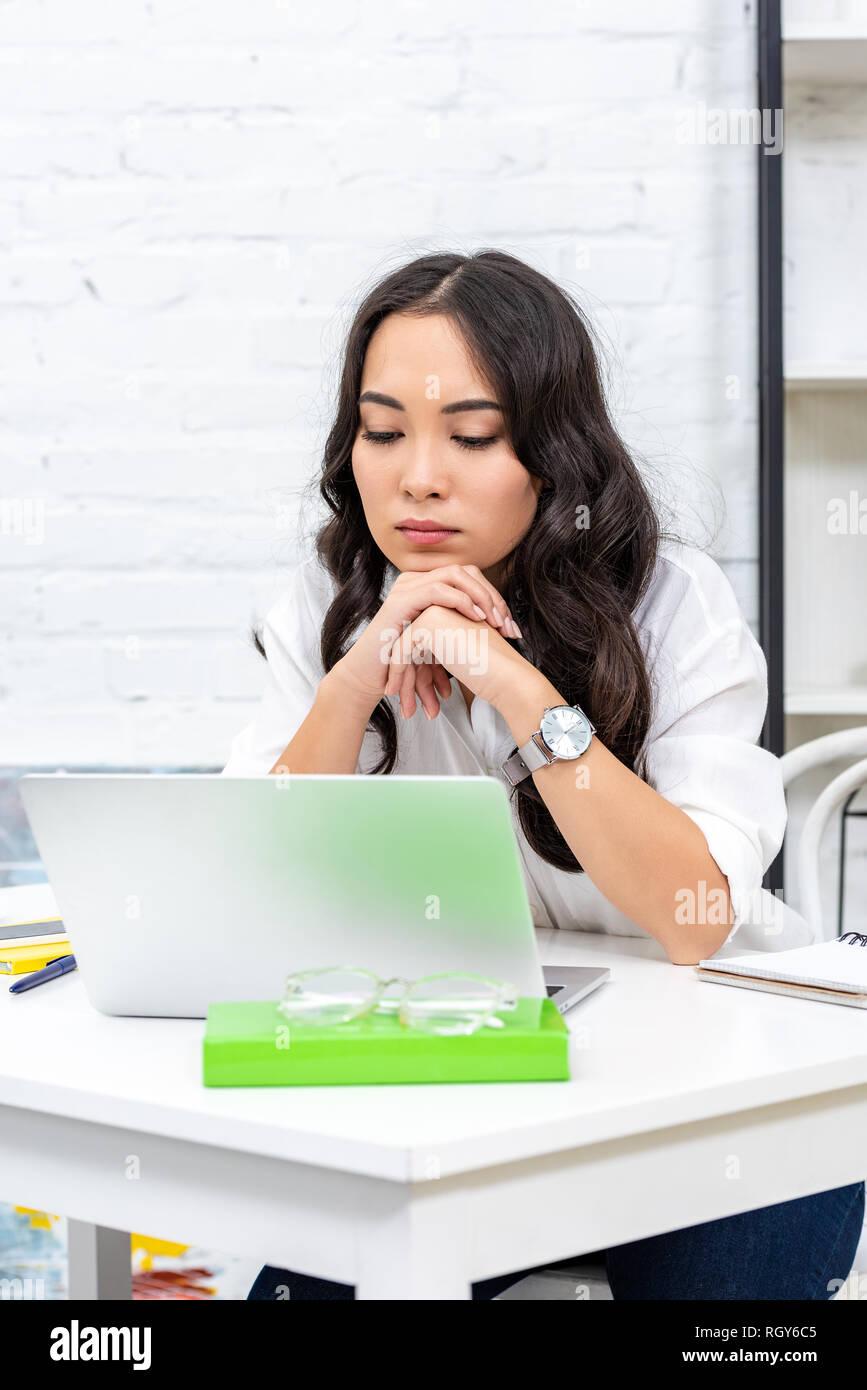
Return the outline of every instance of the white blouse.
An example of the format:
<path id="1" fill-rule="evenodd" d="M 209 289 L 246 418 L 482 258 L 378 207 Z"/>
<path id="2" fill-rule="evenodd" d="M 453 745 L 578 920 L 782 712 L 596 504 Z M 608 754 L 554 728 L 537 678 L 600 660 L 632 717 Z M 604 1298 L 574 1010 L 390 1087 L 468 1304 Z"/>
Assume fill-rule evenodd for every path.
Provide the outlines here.
<path id="1" fill-rule="evenodd" d="M 762 876 L 781 846 L 787 815 L 779 759 L 757 744 L 767 704 L 766 660 L 744 617 L 728 579 L 713 558 L 695 548 L 664 539 L 651 581 L 634 615 L 651 678 L 654 705 L 647 743 L 648 781 L 654 789 L 699 824 L 715 862 L 728 880 L 735 920 L 726 942 L 737 932 L 739 949 L 777 950 L 810 943 L 814 937 L 805 919 L 761 886 Z M 314 554 L 293 565 L 285 592 L 266 616 L 262 636 L 268 659 L 264 693 L 253 721 L 234 738 L 224 776 L 267 775 L 308 714 L 324 672 L 318 651 L 322 622 L 336 587 Z M 397 695 L 390 696 L 399 734 L 395 773 L 485 775 L 495 776 L 511 791 L 500 767 L 516 743 L 499 711 L 476 695 L 469 710 L 456 678 L 432 721 L 419 708 L 411 719 L 402 719 Z M 646 934 L 604 897 L 585 872 L 570 873 L 545 862 L 526 841 L 515 811 L 512 798 L 513 821 L 534 922 L 541 927 L 598 931 L 640 937 Z M 366 730 L 355 772 L 369 772 L 382 753 L 378 733 Z"/>

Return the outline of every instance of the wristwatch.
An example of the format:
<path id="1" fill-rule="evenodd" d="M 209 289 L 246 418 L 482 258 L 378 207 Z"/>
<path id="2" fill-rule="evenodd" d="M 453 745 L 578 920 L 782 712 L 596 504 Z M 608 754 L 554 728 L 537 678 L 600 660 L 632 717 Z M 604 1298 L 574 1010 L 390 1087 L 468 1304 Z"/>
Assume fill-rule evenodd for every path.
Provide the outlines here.
<path id="1" fill-rule="evenodd" d="M 539 728 L 524 745 L 502 764 L 502 770 L 513 787 L 537 770 L 557 760 L 573 760 L 582 755 L 589 746 L 596 728 L 579 706 L 564 705 L 545 708 Z"/>

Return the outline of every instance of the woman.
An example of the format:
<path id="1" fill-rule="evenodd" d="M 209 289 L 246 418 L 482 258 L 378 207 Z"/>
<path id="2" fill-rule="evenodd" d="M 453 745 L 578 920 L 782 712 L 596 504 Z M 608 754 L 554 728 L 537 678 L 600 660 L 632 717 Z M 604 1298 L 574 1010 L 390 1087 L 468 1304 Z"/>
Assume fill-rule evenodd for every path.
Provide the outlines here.
<path id="1" fill-rule="evenodd" d="M 226 773 L 472 773 L 501 776 L 509 787 L 534 919 L 538 925 L 654 936 L 675 966 L 711 956 L 733 936 L 766 949 L 810 940 L 804 921 L 762 892 L 761 877 L 782 843 L 786 811 L 778 762 L 757 744 L 767 700 L 765 661 L 724 575 L 711 558 L 663 533 L 644 483 L 608 415 L 590 334 L 578 307 L 545 276 L 505 253 L 427 255 L 388 275 L 364 300 L 349 331 L 335 421 L 326 444 L 320 492 L 332 514 L 264 625 L 267 685 L 258 717 L 234 741 Z M 605 1254 L 614 1298 L 827 1298 L 831 1280 L 848 1276 L 863 1221 L 864 1183 L 613 1248 Z M 353 1298 L 352 1288 L 265 1266 L 249 1298 Z M 528 743 L 557 706 L 581 740 L 551 742 L 556 760 Z M 474 1286 L 474 1298 L 491 1298 L 526 1272 Z"/>

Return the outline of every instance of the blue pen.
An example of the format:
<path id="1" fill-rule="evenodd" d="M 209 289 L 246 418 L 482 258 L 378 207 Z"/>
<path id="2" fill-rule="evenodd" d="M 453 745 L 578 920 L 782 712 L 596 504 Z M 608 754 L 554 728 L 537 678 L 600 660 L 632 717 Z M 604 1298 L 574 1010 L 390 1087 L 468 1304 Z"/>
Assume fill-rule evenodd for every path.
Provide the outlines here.
<path id="1" fill-rule="evenodd" d="M 10 992 L 16 993 L 21 992 L 58 977 L 76 968 L 75 955 L 69 954 L 58 958 L 51 962 L 43 968 L 26 976 L 21 980 L 10 986 Z"/>

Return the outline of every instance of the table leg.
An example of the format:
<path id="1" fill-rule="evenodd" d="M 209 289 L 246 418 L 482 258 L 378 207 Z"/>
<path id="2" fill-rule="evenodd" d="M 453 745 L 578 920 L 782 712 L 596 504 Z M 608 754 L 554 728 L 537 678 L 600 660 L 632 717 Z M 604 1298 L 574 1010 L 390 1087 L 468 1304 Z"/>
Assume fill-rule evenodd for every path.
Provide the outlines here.
<path id="1" fill-rule="evenodd" d="M 359 1233 L 358 1254 L 358 1275 L 355 1294 L 356 1300 L 403 1301 L 446 1301 L 471 1299 L 471 1284 L 468 1277 L 465 1246 L 467 1228 L 460 1199 L 433 1200 L 429 1197 L 419 1198 L 418 1189 L 409 1188 L 409 1195 L 400 1194 L 396 1204 L 392 1196 L 387 1208 L 381 1211 L 375 1226 Z"/>
<path id="2" fill-rule="evenodd" d="M 365 1269 L 356 1286 L 355 1296 L 357 1300 L 380 1301 L 454 1301 L 471 1299 L 471 1284 L 457 1274 L 453 1268 L 431 1264 L 410 1269 L 404 1264 L 370 1263 Z"/>
<path id="3" fill-rule="evenodd" d="M 124 1301 L 132 1299 L 132 1283 L 130 1237 L 129 1233 L 83 1221 L 68 1219 L 68 1299 L 75 1300 Z"/>

